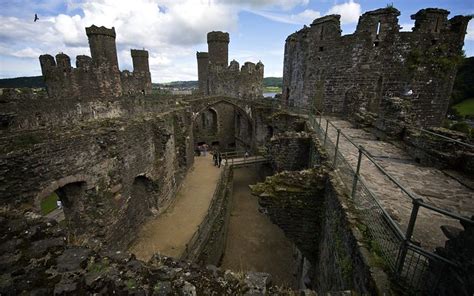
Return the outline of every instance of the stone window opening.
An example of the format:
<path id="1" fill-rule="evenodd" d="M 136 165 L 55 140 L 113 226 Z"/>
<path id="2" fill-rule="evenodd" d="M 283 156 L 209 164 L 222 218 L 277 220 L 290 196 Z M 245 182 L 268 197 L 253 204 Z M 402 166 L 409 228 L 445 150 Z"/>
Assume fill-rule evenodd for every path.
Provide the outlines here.
<path id="1" fill-rule="evenodd" d="M 319 47 L 319 52 L 323 52 L 324 51 L 324 47 L 322 46 Z"/>
<path id="2" fill-rule="evenodd" d="M 81 225 L 81 216 L 84 209 L 83 202 L 83 198 L 85 194 L 86 183 L 82 181 L 76 182 L 69 183 L 57 189 L 40 201 L 40 208 L 41 214 L 49 218 L 59 221 L 66 220 L 68 226 L 71 230 L 76 229 Z"/>
<path id="3" fill-rule="evenodd" d="M 434 32 L 437 33 L 439 32 L 439 17 L 437 17 L 436 20 Z"/>
<path id="4" fill-rule="evenodd" d="M 378 47 L 379 45 L 379 41 L 374 41 L 373 43 L 373 47 Z"/>
<path id="5" fill-rule="evenodd" d="M 379 37 L 380 32 L 381 28 L 381 23 L 379 20 L 377 24 L 376 35 L 376 39 L 380 38 Z"/>
<path id="6" fill-rule="evenodd" d="M 323 40 L 324 32 L 324 26 L 321 26 L 320 36 L 320 40 Z"/>

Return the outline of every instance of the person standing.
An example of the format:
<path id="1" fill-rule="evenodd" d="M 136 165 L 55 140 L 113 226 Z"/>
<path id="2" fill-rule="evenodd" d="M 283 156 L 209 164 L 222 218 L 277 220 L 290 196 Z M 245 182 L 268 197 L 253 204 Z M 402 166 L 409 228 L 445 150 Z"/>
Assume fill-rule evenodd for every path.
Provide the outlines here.
<path id="1" fill-rule="evenodd" d="M 220 152 L 218 154 L 218 166 L 220 169 L 222 161 L 222 156 Z"/>

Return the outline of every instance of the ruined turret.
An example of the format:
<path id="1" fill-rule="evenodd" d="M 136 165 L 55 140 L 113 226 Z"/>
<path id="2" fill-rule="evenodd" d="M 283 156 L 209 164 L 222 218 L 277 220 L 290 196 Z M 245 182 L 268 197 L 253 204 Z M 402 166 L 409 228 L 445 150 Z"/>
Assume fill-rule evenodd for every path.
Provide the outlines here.
<path id="1" fill-rule="evenodd" d="M 198 66 L 198 72 L 199 92 L 202 94 L 208 95 L 209 94 L 208 85 L 208 74 L 209 58 L 209 54 L 206 52 L 197 52 L 196 54 Z"/>
<path id="2" fill-rule="evenodd" d="M 90 46 L 91 56 L 94 63 L 98 65 L 106 63 L 113 67 L 118 67 L 118 63 L 116 47 L 115 41 L 116 35 L 114 27 L 110 29 L 103 27 L 104 26 L 98 27 L 94 25 L 90 27 L 86 28 L 86 33 L 88 37 Z"/>
<path id="3" fill-rule="evenodd" d="M 209 62 L 214 65 L 219 66 L 223 66 L 227 67 L 228 63 L 228 45 L 230 40 L 229 38 L 229 34 L 225 32 L 218 31 L 214 31 L 207 34 L 208 49 L 209 55 Z"/>

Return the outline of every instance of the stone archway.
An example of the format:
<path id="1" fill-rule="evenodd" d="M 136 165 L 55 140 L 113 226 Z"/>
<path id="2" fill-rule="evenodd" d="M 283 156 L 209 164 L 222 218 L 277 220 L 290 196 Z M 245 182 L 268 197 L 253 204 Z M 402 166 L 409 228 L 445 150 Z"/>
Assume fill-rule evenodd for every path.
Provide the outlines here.
<path id="1" fill-rule="evenodd" d="M 342 112 L 347 116 L 349 116 L 359 111 L 359 107 L 360 108 L 362 103 L 363 97 L 362 93 L 355 87 L 352 87 L 345 93 Z"/>
<path id="2" fill-rule="evenodd" d="M 219 143 L 219 149 L 222 151 L 245 147 L 250 148 L 252 143 L 253 135 L 253 122 L 247 111 L 238 105 L 230 101 L 224 99 L 220 99 L 201 107 L 198 112 L 194 112 L 193 131 L 193 135 L 195 146 L 200 142 L 211 143 Z M 215 127 L 211 124 L 215 122 Z"/>

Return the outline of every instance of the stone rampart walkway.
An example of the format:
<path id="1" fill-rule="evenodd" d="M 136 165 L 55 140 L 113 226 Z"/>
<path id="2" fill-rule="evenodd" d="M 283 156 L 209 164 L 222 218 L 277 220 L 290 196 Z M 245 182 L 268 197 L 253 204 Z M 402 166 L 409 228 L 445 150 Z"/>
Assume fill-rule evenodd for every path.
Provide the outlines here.
<path id="1" fill-rule="evenodd" d="M 370 133 L 364 130 L 354 128 L 352 124 L 344 120 L 333 118 L 327 118 L 358 145 L 362 145 L 368 152 L 385 170 L 399 181 L 404 186 L 420 197 L 427 203 L 443 209 L 469 217 L 474 215 L 474 191 L 438 169 L 420 165 L 403 150 L 391 143 L 378 140 Z M 400 226 L 401 230 L 405 232 L 412 208 L 412 201 L 373 165 L 367 158 L 363 158 L 361 166 L 361 174 L 369 187 L 377 196 L 380 202 L 390 215 Z M 461 225 L 455 220 L 424 208 L 420 208 L 413 237 L 414 241 L 418 241 L 424 247 L 432 250 L 438 246 L 443 246 L 446 238 L 440 229 L 440 225 L 451 225 L 462 229 Z M 358 151 L 352 144 L 341 136 L 339 144 L 339 149 L 354 169 L 357 165 Z M 336 142 L 337 133 L 335 129 L 329 128 L 328 135 L 332 142 Z"/>
<path id="2" fill-rule="evenodd" d="M 179 258 L 183 252 L 186 244 L 197 230 L 199 225 L 206 214 L 210 204 L 221 170 L 212 164 L 212 157 L 208 155 L 205 157 L 196 157 L 194 165 L 185 178 L 181 187 L 176 196 L 176 200 L 172 206 L 162 214 L 146 222 L 142 227 L 137 237 L 138 237 L 130 249 L 138 258 L 145 261 L 149 260 L 154 253 L 158 253 L 169 256 Z"/>

